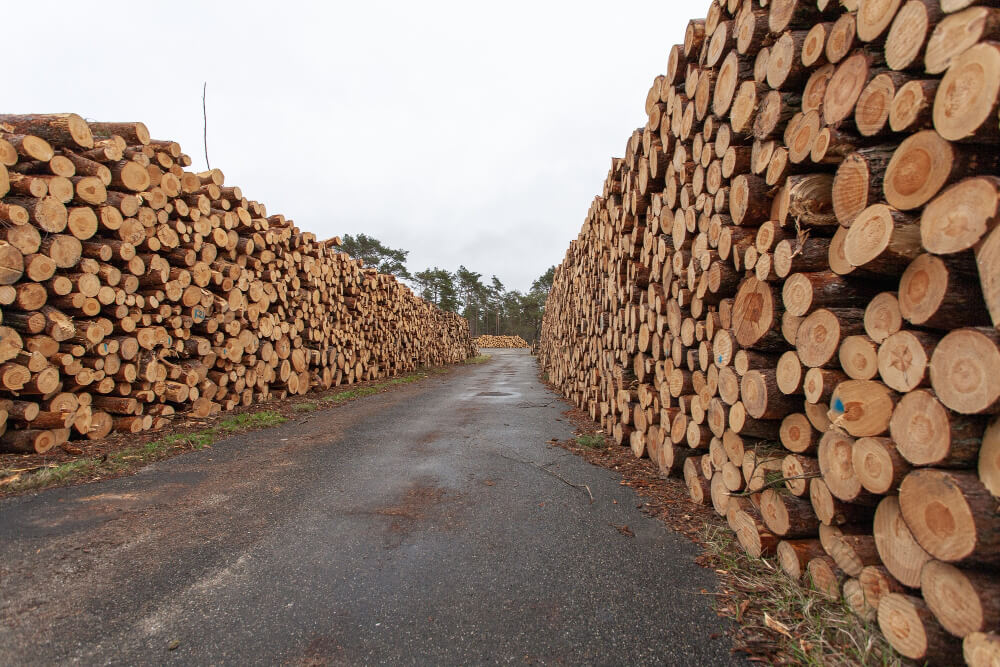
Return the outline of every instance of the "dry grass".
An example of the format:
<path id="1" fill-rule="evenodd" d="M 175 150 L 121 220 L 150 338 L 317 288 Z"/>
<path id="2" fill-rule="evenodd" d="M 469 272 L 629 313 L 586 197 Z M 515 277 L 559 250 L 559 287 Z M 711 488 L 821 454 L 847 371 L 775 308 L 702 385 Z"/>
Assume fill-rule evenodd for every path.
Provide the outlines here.
<path id="1" fill-rule="evenodd" d="M 722 615 L 732 617 L 740 624 L 736 638 L 738 646 L 752 655 L 765 656 L 774 664 L 796 664 L 817 666 L 868 665 L 898 666 L 912 664 L 905 660 L 888 645 L 874 622 L 866 622 L 851 611 L 843 601 L 833 601 L 812 590 L 807 580 L 802 583 L 795 581 L 782 572 L 775 559 L 757 559 L 747 556 L 728 527 L 707 526 L 699 537 L 706 550 L 702 563 L 713 568 L 721 578 L 721 591 L 716 598 L 716 611 Z"/>

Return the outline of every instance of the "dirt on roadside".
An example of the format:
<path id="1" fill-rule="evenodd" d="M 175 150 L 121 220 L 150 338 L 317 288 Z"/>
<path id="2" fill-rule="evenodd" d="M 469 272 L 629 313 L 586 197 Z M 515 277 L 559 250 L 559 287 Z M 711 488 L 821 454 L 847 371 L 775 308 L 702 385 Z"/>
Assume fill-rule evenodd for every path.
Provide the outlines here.
<path id="1" fill-rule="evenodd" d="M 184 413 L 172 415 L 170 424 L 164 428 L 136 433 L 114 433 L 100 440 L 74 440 L 43 454 L 0 453 L 0 499 L 46 488 L 81 484 L 128 475 L 149 464 L 210 445 L 215 436 L 219 438 L 268 427 L 286 421 L 306 418 L 313 410 L 330 408 L 371 394 L 391 391 L 402 385 L 432 377 L 444 376 L 453 371 L 454 367 L 441 367 L 416 371 L 402 376 L 333 387 L 327 390 L 257 403 L 203 418 L 194 418 Z M 263 414 L 267 420 L 252 419 Z M 209 433 L 208 442 L 199 437 Z M 352 395 L 342 399 L 335 398 L 344 394 Z"/>

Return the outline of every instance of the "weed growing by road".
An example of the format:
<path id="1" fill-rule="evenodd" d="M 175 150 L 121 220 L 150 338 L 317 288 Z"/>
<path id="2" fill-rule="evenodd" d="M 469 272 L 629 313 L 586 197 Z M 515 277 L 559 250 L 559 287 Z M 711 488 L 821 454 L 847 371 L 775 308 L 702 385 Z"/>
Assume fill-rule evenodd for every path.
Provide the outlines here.
<path id="1" fill-rule="evenodd" d="M 231 433 L 247 429 L 268 428 L 279 425 L 285 422 L 286 418 L 276 411 L 272 410 L 267 410 L 255 413 L 246 413 L 238 415 L 225 419 L 220 423 L 219 428 Z"/>
<path id="2" fill-rule="evenodd" d="M 485 363 L 489 361 L 493 356 L 489 354 L 480 354 L 480 355 L 466 359 L 463 363 L 467 365 L 476 365 Z"/>
<path id="3" fill-rule="evenodd" d="M 899 666 L 906 664 L 884 639 L 875 622 L 867 622 L 858 616 L 842 601 L 833 601 L 816 592 L 806 582 L 800 583 L 788 577 L 772 559 L 757 559 L 748 557 L 731 531 L 721 526 L 707 526 L 700 535 L 710 565 L 721 578 L 722 594 L 716 600 L 717 612 L 735 619 L 742 627 L 736 632 L 759 652 L 771 654 L 774 662 L 801 664 L 822 667 L 830 665 L 874 665 Z"/>
<path id="4" fill-rule="evenodd" d="M 371 387 L 364 387 L 357 389 L 344 391 L 324 397 L 322 400 L 326 402 L 340 402 L 358 398 L 375 394 L 379 392 L 379 386 L 373 386 Z"/>
<path id="5" fill-rule="evenodd" d="M 317 407 L 316 403 L 312 402 L 303 402 L 303 403 L 292 404 L 292 409 L 297 412 L 311 412 L 316 411 Z"/>
<path id="6" fill-rule="evenodd" d="M 581 446 L 591 449 L 604 449 L 607 445 L 605 437 L 601 434 L 585 434 L 577 437 L 576 442 Z"/>

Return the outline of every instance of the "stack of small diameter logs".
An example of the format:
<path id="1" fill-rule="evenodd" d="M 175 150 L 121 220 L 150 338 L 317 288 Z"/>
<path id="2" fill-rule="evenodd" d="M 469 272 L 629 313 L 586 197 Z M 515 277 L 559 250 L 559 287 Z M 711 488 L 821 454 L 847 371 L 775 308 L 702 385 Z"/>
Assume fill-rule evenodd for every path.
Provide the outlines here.
<path id="1" fill-rule="evenodd" d="M 540 359 L 553 383 L 638 456 L 650 456 L 664 474 L 683 471 L 693 500 L 713 504 L 753 556 L 777 555 L 784 570 L 877 621 L 889 642 L 908 658 L 950 663 L 963 651 L 971 664 L 998 664 L 1000 616 L 1000 422 L 1000 233 L 998 213 L 1000 14 L 998 3 L 959 0 L 715 0 L 705 19 L 689 22 L 684 44 L 670 49 L 666 74 L 656 77 L 646 100 L 647 125 L 633 132 L 556 274 L 543 325 Z"/>
<path id="2" fill-rule="evenodd" d="M 401 373 L 419 366 L 457 362 L 474 353 L 466 320 L 415 297 L 409 288 L 335 250 L 339 240 L 318 241 L 312 233 L 302 233 L 281 215 L 268 215 L 263 204 L 245 199 L 239 187 L 224 185 L 221 171 L 188 172 L 191 161 L 175 142 L 151 140 L 143 123 L 88 123 L 75 114 L 0 117 L 0 451 L 42 452 L 73 438 L 102 438 L 112 431 L 136 432 L 165 425 L 174 412 L 201 416 L 271 398 Z"/>
<path id="3" fill-rule="evenodd" d="M 477 348 L 498 348 L 502 349 L 529 348 L 531 347 L 529 343 L 519 336 L 503 336 L 483 335 L 476 338 L 474 342 Z"/>

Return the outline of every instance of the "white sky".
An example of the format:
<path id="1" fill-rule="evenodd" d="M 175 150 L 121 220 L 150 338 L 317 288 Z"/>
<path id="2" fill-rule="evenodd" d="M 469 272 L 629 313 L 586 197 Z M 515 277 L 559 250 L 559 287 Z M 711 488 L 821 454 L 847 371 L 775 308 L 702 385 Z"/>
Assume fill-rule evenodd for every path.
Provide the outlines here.
<path id="1" fill-rule="evenodd" d="M 687 19 L 703 15 L 708 2 L 606 2 L 354 2 L 43 2 L 4 3 L 4 39 L 12 59 L 3 76 L 6 113 L 75 112 L 91 120 L 145 122 L 155 138 L 176 140 L 203 169 L 201 83 L 208 81 L 209 159 L 226 174 L 226 181 L 320 237 L 363 232 L 410 253 L 408 267 L 414 271 L 435 265 L 454 270 L 460 263 L 522 291 L 549 266 L 560 262 L 571 239 L 576 237 L 593 195 L 598 194 L 612 156 L 621 156 L 631 131 L 645 122 L 643 103 L 653 76 L 665 71 L 669 46 L 682 42 Z"/>

